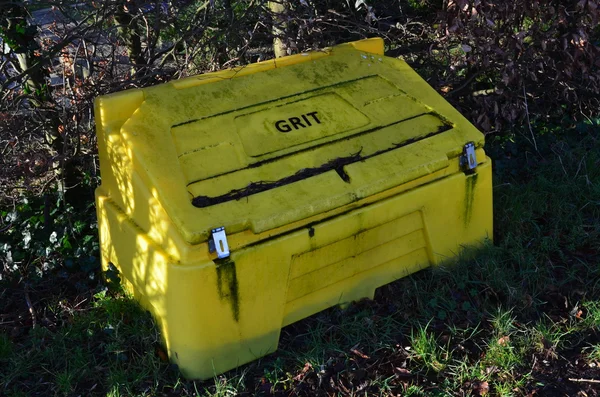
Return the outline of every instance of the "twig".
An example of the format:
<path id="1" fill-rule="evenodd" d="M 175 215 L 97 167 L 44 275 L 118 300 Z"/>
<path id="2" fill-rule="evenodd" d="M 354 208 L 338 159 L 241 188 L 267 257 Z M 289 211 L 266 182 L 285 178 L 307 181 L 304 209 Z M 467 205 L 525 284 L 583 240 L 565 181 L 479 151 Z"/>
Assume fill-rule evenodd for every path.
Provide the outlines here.
<path id="1" fill-rule="evenodd" d="M 573 382 L 588 383 L 596 383 L 600 384 L 600 380 L 590 379 L 586 379 L 582 378 L 578 379 L 572 378 L 568 378 L 568 380 Z"/>
<path id="2" fill-rule="evenodd" d="M 465 80 L 463 84 L 451 91 L 446 95 L 446 97 L 450 97 L 455 95 L 459 92 L 468 87 L 473 80 L 482 74 L 482 71 L 476 71 L 470 76 Z"/>
<path id="3" fill-rule="evenodd" d="M 539 151 L 538 149 L 536 140 L 531 125 L 529 112 L 528 107 L 527 95 L 525 87 L 525 85 L 523 85 L 523 91 L 525 103 L 525 108 L 528 126 L 529 130 L 531 134 L 534 146 L 536 151 L 539 155 Z"/>
<path id="4" fill-rule="evenodd" d="M 238 56 L 227 61 L 220 66 L 223 68 L 229 67 L 228 66 L 228 65 L 237 61 L 240 59 Z"/>
<path id="5" fill-rule="evenodd" d="M 558 156 L 559 160 L 560 163 L 562 168 L 565 175 L 566 176 L 568 177 L 568 174 L 564 166 L 561 156 Z"/>
<path id="6" fill-rule="evenodd" d="M 14 223 L 10 223 L 10 224 L 3 228 L 0 228 L 0 233 L 3 233 L 8 230 L 12 228 L 13 224 Z"/>
<path id="7" fill-rule="evenodd" d="M 576 173 L 574 177 L 574 179 L 577 178 L 578 175 L 581 169 L 583 162 L 586 158 L 586 156 L 583 156 L 578 166 L 577 172 Z"/>
<path id="8" fill-rule="evenodd" d="M 36 318 L 36 314 L 31 301 L 28 290 L 28 289 L 27 285 L 24 290 L 25 299 L 31 316 L 33 324 L 33 328 L 36 328 L 37 324 Z"/>
<path id="9" fill-rule="evenodd" d="M 391 57 L 398 57 L 402 55 L 410 54 L 416 52 L 426 49 L 434 43 L 432 42 L 426 42 L 422 43 L 417 43 L 406 46 L 391 49 L 385 52 L 385 55 Z"/>
<path id="10" fill-rule="evenodd" d="M 496 88 L 493 88 L 489 89 L 484 89 L 475 91 L 470 94 L 474 97 L 481 96 L 485 96 L 497 93 L 497 89 Z"/>

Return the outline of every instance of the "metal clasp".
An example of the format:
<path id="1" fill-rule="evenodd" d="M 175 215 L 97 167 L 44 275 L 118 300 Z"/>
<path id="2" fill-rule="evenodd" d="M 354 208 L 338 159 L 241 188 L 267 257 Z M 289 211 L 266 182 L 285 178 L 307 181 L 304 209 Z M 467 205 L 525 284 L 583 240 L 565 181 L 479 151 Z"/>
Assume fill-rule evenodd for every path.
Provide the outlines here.
<path id="1" fill-rule="evenodd" d="M 211 237 L 208 242 L 209 244 L 209 252 L 217 252 L 217 257 L 220 259 L 228 258 L 230 255 L 230 253 L 226 234 L 224 226 L 211 230 Z"/>
<path id="2" fill-rule="evenodd" d="M 460 164 L 463 169 L 467 171 L 474 170 L 477 166 L 477 162 L 475 150 L 475 142 L 469 142 L 463 146 L 463 153 L 460 159 Z"/>

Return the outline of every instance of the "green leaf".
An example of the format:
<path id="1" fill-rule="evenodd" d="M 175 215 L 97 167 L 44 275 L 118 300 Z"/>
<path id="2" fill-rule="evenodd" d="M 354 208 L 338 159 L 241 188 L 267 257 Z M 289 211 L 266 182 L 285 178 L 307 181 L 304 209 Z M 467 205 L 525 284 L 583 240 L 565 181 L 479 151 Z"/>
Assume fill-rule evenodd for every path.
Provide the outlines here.
<path id="1" fill-rule="evenodd" d="M 26 31 L 26 27 L 24 23 L 22 22 L 15 26 L 15 32 L 21 35 L 25 35 Z"/>
<path id="2" fill-rule="evenodd" d="M 447 316 L 447 312 L 444 310 L 439 310 L 437 314 L 438 319 L 442 320 L 442 321 L 446 320 Z"/>
<path id="3" fill-rule="evenodd" d="M 66 250 L 70 250 L 72 249 L 72 245 L 69 240 L 67 236 L 65 235 L 62 240 L 61 242 L 62 248 Z"/>

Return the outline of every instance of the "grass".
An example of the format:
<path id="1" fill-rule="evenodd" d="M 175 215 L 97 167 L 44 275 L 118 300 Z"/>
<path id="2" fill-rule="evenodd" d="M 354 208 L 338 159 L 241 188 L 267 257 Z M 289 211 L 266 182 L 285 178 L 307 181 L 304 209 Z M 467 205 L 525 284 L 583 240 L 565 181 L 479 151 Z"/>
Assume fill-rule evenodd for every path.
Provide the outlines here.
<path id="1" fill-rule="evenodd" d="M 449 356 L 448 346 L 443 344 L 433 333 L 428 332 L 427 326 L 412 330 L 409 342 L 414 353 L 412 357 L 414 358 L 429 371 L 439 372 L 446 368 Z"/>
<path id="2" fill-rule="evenodd" d="M 35 395 L 180 396 L 286 395 L 397 396 L 498 395 L 595 395 L 596 380 L 600 378 L 600 143 L 592 133 L 574 132 L 563 136 L 543 135 L 537 138 L 538 152 L 521 141 L 517 146 L 523 151 L 515 154 L 505 143 L 489 142 L 488 151 L 495 159 L 495 243 L 475 251 L 466 251 L 456 264 L 429 269 L 378 289 L 375 300 L 358 302 L 345 309 L 333 308 L 283 329 L 279 352 L 205 382 L 192 382 L 179 377 L 177 370 L 166 362 L 152 319 L 122 292 L 97 284 L 92 292 L 82 292 L 64 283 L 44 282 L 32 286 L 28 294 L 36 311 L 37 323 L 33 328 L 21 283 L 6 283 L 0 304 L 0 395 L 13 396 Z"/>

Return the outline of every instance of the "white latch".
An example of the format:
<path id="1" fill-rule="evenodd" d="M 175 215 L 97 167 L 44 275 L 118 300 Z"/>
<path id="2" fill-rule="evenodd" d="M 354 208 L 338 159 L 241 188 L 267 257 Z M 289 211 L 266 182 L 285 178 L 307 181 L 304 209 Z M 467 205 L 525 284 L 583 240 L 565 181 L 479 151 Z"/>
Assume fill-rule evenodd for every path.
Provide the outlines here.
<path id="1" fill-rule="evenodd" d="M 475 146 L 474 142 L 469 142 L 463 146 L 463 154 L 460 161 L 462 168 L 468 171 L 477 168 L 477 162 L 475 150 Z"/>
<path id="2" fill-rule="evenodd" d="M 217 252 L 217 257 L 220 259 L 228 258 L 230 255 L 230 253 L 226 234 L 224 226 L 211 230 L 211 237 L 209 240 L 209 252 Z"/>

